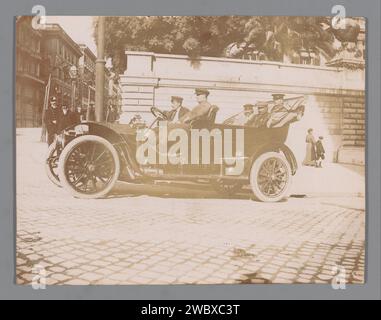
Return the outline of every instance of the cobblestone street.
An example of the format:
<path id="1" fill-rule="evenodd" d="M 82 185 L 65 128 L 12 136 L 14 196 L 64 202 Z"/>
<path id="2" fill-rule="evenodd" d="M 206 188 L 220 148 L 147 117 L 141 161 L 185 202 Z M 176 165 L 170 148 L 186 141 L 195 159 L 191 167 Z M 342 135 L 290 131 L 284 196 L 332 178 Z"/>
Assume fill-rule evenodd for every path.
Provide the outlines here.
<path id="1" fill-rule="evenodd" d="M 364 279 L 365 247 L 365 199 L 361 197 L 317 197 L 291 198 L 281 203 L 270 204 L 251 201 L 249 194 L 242 194 L 233 199 L 224 199 L 208 187 L 173 185 L 131 186 L 120 182 L 108 199 L 88 200 L 75 199 L 64 190 L 53 185 L 48 179 L 44 171 L 44 158 L 47 146 L 19 131 L 17 138 L 17 284 L 30 284 L 35 274 L 31 271 L 36 264 L 46 267 L 47 284 L 220 284 L 277 283 L 330 283 L 335 275 L 333 269 L 336 265 L 344 267 L 346 279 L 349 283 L 362 283 Z"/>

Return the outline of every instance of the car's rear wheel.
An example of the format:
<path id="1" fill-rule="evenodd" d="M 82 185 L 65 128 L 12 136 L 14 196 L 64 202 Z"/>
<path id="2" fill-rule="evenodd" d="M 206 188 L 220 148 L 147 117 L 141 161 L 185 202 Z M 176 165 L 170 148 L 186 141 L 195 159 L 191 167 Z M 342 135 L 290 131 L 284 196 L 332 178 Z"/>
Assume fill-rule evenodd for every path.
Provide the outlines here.
<path id="1" fill-rule="evenodd" d="M 45 170 L 49 179 L 56 185 L 60 187 L 61 187 L 61 185 L 58 174 L 58 164 L 59 156 L 57 148 L 55 143 L 52 143 L 49 147 L 47 153 L 45 165 Z"/>
<path id="2" fill-rule="evenodd" d="M 260 201 L 267 202 L 277 202 L 288 196 L 288 192 L 291 184 L 292 175 L 290 166 L 286 158 L 281 153 L 273 152 L 267 152 L 258 157 L 253 163 L 250 174 L 250 184 L 255 198 Z"/>
<path id="3" fill-rule="evenodd" d="M 74 197 L 81 198 L 90 199 L 103 197 L 109 193 L 117 181 L 120 173 L 120 163 L 118 153 L 112 144 L 102 137 L 90 135 L 86 135 L 77 138 L 70 142 L 63 150 L 60 157 L 58 170 L 59 174 L 59 178 L 63 187 L 69 191 Z"/>

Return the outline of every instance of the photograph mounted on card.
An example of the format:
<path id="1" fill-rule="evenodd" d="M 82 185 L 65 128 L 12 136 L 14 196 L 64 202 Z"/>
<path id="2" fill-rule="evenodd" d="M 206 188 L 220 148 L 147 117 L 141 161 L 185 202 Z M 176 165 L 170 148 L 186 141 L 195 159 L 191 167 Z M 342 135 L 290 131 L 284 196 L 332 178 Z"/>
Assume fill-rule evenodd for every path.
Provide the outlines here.
<path id="1" fill-rule="evenodd" d="M 214 284 L 293 284 L 320 283 L 332 285 L 332 289 L 343 289 L 346 284 L 364 284 L 365 256 L 365 196 L 366 90 L 365 86 L 366 26 L 364 18 L 341 16 L 98 16 L 48 16 L 41 7 L 31 16 L 16 16 L 15 112 L 16 116 L 17 203 L 16 283 L 40 289 L 47 285 Z"/>

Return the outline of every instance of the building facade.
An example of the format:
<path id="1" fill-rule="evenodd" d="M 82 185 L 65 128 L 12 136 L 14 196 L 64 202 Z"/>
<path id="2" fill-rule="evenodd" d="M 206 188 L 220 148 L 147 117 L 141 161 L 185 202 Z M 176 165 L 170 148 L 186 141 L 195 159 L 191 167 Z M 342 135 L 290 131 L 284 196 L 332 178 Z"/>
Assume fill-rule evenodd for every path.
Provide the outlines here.
<path id="1" fill-rule="evenodd" d="M 79 44 L 80 50 L 81 48 L 82 55 L 79 60 L 79 82 L 80 102 L 82 109 L 86 110 L 90 104 L 95 104 L 95 72 L 96 56 L 87 46 L 83 44 Z"/>
<path id="2" fill-rule="evenodd" d="M 49 24 L 43 31 L 43 46 L 44 56 L 47 63 L 44 64 L 44 73 L 46 78 L 51 77 L 49 96 L 56 96 L 59 106 L 65 105 L 73 109 L 79 102 L 80 98 L 80 93 L 78 89 L 78 76 L 74 77 L 71 77 L 69 72 L 70 68 L 75 67 L 78 71 L 79 59 L 82 55 L 82 52 L 80 48 L 66 33 L 59 24 Z"/>
<path id="3" fill-rule="evenodd" d="M 41 126 L 41 120 L 44 96 L 45 84 L 45 78 L 42 71 L 44 60 L 42 46 L 42 33 L 38 30 L 33 29 L 31 23 L 32 17 L 28 16 L 24 16 L 16 18 L 16 68 L 15 72 L 16 76 L 15 92 L 16 124 L 17 127 L 36 127 Z"/>

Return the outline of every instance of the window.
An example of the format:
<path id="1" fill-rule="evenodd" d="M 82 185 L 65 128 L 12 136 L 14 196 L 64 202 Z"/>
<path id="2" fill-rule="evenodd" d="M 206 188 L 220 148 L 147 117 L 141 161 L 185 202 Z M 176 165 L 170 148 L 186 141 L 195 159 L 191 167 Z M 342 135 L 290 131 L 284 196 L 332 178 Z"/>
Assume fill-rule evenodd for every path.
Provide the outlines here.
<path id="1" fill-rule="evenodd" d="M 300 56 L 300 63 L 306 65 L 316 65 L 318 61 L 319 60 L 317 55 L 311 50 L 301 50 L 299 54 Z"/>
<path id="2" fill-rule="evenodd" d="M 30 64 L 30 70 L 29 71 L 31 75 L 35 75 L 36 71 L 35 64 L 36 63 L 32 62 Z"/>

